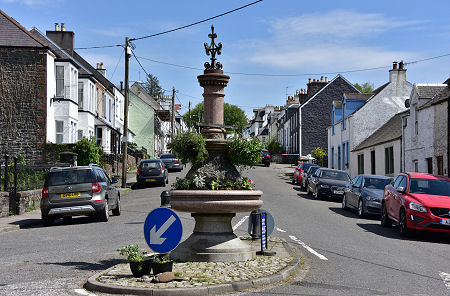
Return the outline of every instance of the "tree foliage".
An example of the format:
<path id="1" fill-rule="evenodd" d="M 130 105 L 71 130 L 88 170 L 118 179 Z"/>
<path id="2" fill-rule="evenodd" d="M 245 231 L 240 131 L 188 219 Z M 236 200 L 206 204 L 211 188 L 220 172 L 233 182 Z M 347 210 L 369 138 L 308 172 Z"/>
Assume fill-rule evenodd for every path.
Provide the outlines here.
<path id="1" fill-rule="evenodd" d="M 282 150 L 282 147 L 275 138 L 271 138 L 267 144 L 266 142 L 266 147 L 270 154 L 280 154 Z"/>
<path id="2" fill-rule="evenodd" d="M 206 147 L 206 141 L 202 135 L 197 134 L 194 132 L 187 132 L 182 134 L 178 134 L 169 145 L 169 148 L 179 156 L 184 164 L 189 162 L 193 164 L 200 163 L 207 159 L 208 153 Z"/>
<path id="3" fill-rule="evenodd" d="M 327 161 L 327 156 L 328 156 L 321 147 L 317 147 L 312 150 L 311 155 L 313 157 L 317 160 L 317 163 L 321 166 L 326 166 L 325 163 L 326 159 Z"/>
<path id="4" fill-rule="evenodd" d="M 162 97 L 164 95 L 164 91 L 160 85 L 159 86 L 159 81 L 157 77 L 151 74 L 149 74 L 146 81 L 142 86 L 148 94 L 152 96 L 154 98 Z"/>
<path id="5" fill-rule="evenodd" d="M 370 82 L 366 82 L 361 85 L 357 83 L 354 84 L 355 87 L 362 93 L 369 93 L 373 92 L 374 88 L 374 84 Z"/>
<path id="6" fill-rule="evenodd" d="M 253 166 L 257 164 L 261 159 L 261 153 L 263 148 L 263 144 L 259 139 L 255 137 L 250 139 L 245 139 L 240 137 L 232 140 L 227 143 L 228 158 L 230 162 L 235 165 L 244 166 Z"/>
<path id="7" fill-rule="evenodd" d="M 232 126 L 236 127 L 236 133 L 240 134 L 248 122 L 247 118 L 244 111 L 236 105 L 232 105 L 224 102 L 224 124 L 228 126 Z M 190 121 L 192 129 L 198 130 L 198 122 L 202 122 L 204 120 L 203 116 L 204 112 L 204 104 L 205 103 L 201 102 L 194 107 L 191 111 L 191 117 Z M 184 121 L 189 125 L 189 114 L 187 111 L 183 116 Z"/>

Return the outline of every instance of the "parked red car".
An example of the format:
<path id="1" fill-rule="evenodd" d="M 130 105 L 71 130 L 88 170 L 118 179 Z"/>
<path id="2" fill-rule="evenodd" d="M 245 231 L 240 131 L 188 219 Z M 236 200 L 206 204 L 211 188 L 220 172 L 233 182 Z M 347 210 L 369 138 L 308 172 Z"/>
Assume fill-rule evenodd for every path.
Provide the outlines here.
<path id="1" fill-rule="evenodd" d="M 300 162 L 294 171 L 294 172 L 292 180 L 292 184 L 301 184 L 302 182 L 302 178 L 304 174 L 310 166 L 317 165 L 312 163 L 306 162 Z"/>
<path id="2" fill-rule="evenodd" d="M 407 236 L 411 230 L 426 230 L 450 233 L 450 179 L 445 177 L 437 176 L 421 173 L 400 173 L 393 181 L 393 182 L 385 187 L 382 202 L 381 226 L 386 227 L 391 226 L 393 222 L 397 222 L 400 235 Z"/>

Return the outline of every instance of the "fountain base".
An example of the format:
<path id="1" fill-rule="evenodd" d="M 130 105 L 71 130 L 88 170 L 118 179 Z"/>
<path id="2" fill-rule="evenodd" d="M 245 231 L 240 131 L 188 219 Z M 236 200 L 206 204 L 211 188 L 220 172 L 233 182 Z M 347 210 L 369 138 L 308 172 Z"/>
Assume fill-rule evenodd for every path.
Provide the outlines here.
<path id="1" fill-rule="evenodd" d="M 183 242 L 171 253 L 171 257 L 184 262 L 188 261 L 195 262 L 230 262 L 245 261 L 250 259 L 255 255 L 249 243 L 238 238 L 233 232 L 231 221 L 235 214 L 231 213 L 227 214 L 204 214 L 192 213 L 195 220 L 195 227 L 193 232 L 190 237 Z"/>

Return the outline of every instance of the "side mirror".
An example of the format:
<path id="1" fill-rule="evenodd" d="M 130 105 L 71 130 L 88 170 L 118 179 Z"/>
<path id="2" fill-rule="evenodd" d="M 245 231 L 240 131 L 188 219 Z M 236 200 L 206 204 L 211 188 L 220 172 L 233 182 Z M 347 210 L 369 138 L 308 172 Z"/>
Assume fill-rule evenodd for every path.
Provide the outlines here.
<path id="1" fill-rule="evenodd" d="M 120 181 L 116 178 L 112 178 L 111 183 L 114 184 L 119 182 Z"/>
<path id="2" fill-rule="evenodd" d="M 360 188 L 360 186 L 355 184 L 353 184 L 353 188 Z"/>
<path id="3" fill-rule="evenodd" d="M 399 187 L 398 186 L 397 191 L 401 193 L 405 193 L 406 192 L 406 188 L 404 187 Z"/>

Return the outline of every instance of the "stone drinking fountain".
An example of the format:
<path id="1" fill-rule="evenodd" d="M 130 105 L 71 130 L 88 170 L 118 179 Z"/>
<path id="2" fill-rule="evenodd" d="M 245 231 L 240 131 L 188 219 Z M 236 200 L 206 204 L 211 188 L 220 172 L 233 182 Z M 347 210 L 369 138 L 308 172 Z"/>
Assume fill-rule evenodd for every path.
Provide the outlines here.
<path id="1" fill-rule="evenodd" d="M 230 222 L 237 212 L 250 212 L 261 207 L 263 203 L 260 198 L 264 192 L 257 190 L 171 190 L 171 208 L 177 211 L 190 212 L 195 220 L 195 226 L 192 234 L 171 253 L 171 257 L 182 261 L 229 262 L 244 261 L 250 259 L 254 256 L 254 252 L 248 242 L 239 238 L 234 233 Z M 224 74 L 221 63 L 216 62 L 216 54 L 221 55 L 222 43 L 215 44 L 216 33 L 211 25 L 212 32 L 207 36 L 211 38 L 211 44 L 204 43 L 207 56 L 211 55 L 211 63 L 206 62 L 204 74 L 197 77 L 200 84 L 204 89 L 204 122 L 202 126 L 202 133 L 206 138 L 206 148 L 209 154 L 208 158 L 203 164 L 193 165 L 186 177 L 191 178 L 197 175 L 204 176 L 206 182 L 222 179 L 229 179 L 234 180 L 240 177 L 240 172 L 227 160 L 227 142 L 225 138 L 226 132 L 224 124 L 224 89 L 227 85 L 230 77 Z"/>

